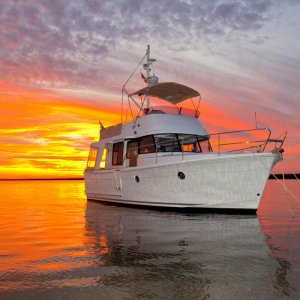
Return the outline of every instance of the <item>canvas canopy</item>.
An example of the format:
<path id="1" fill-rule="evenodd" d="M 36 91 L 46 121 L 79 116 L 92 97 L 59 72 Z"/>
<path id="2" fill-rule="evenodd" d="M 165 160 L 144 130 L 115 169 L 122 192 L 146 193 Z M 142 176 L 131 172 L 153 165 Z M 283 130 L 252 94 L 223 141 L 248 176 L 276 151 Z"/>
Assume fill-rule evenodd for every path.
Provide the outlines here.
<path id="1" fill-rule="evenodd" d="M 143 88 L 130 95 L 130 96 L 139 95 L 139 96 L 146 95 L 159 98 L 167 101 L 173 104 L 176 104 L 190 98 L 200 96 L 199 92 L 187 86 L 183 85 L 173 82 L 164 82 L 162 83 L 154 84 L 154 85 Z"/>

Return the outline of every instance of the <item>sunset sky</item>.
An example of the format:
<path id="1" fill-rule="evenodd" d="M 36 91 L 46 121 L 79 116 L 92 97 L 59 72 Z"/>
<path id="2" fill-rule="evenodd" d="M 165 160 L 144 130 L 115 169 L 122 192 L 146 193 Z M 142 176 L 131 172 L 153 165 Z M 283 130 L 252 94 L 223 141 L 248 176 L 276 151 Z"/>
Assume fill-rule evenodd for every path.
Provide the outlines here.
<path id="1" fill-rule="evenodd" d="M 175 81 L 192 87 L 200 92 L 202 96 L 200 119 L 209 132 L 253 128 L 255 124 L 254 115 L 256 111 L 259 126 L 271 128 L 275 138 L 288 129 L 288 136 L 284 146 L 285 161 L 277 167 L 276 172 L 300 172 L 300 92 L 300 0 L 241 0 L 237 1 L 225 0 L 151 0 L 85 0 L 30 0 L 1 0 L 0 8 L 0 178 L 25 178 L 82 177 L 90 143 L 99 137 L 99 121 L 108 126 L 120 122 L 121 100 L 121 88 L 144 54 L 147 44 L 151 44 L 151 55 L 156 59 L 155 72 L 161 81 Z M 143 82 L 138 75 L 133 78 L 130 88 L 143 88 Z"/>

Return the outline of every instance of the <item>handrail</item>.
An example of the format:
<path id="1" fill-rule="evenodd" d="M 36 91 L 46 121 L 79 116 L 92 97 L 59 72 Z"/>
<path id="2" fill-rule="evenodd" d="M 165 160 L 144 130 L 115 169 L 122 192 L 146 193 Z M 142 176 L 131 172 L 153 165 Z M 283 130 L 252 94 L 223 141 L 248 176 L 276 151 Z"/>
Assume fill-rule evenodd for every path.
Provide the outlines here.
<path id="1" fill-rule="evenodd" d="M 269 135 L 271 134 L 271 130 L 269 128 L 263 127 L 261 128 L 256 128 L 250 129 L 240 130 L 228 131 L 213 133 L 209 133 L 208 136 L 223 134 L 227 134 L 238 133 L 244 132 L 259 131 L 265 130 L 269 131 L 270 134 Z"/>
<path id="2" fill-rule="evenodd" d="M 280 150 L 285 140 L 287 135 L 287 130 L 277 138 L 271 138 L 271 130 L 268 128 L 254 128 L 254 129 L 227 131 L 205 135 L 199 136 L 194 136 L 200 138 L 202 137 L 204 141 L 205 140 L 209 140 L 212 136 L 218 136 L 218 141 L 217 145 L 213 145 L 219 147 L 217 152 L 219 156 L 221 153 L 221 146 L 239 145 L 243 144 L 256 143 L 258 144 L 250 146 L 232 150 L 227 150 L 226 153 L 238 152 L 247 150 L 252 149 L 259 149 L 255 152 L 265 152 L 266 146 L 270 143 L 280 143 L 279 147 L 275 147 L 275 149 Z M 240 133 L 247 132 L 251 132 L 253 131 L 267 131 L 268 135 L 266 139 L 258 140 L 254 140 L 233 142 L 229 142 L 221 143 L 221 135 Z M 184 141 L 192 139 L 189 137 L 187 138 L 180 138 L 171 140 L 168 142 L 164 141 L 160 142 L 155 142 L 150 144 L 146 144 L 141 146 L 133 147 L 138 150 L 138 156 L 139 154 L 139 149 L 154 146 L 155 148 L 155 152 L 150 152 L 151 153 L 155 153 L 155 159 L 157 165 L 158 157 L 158 153 L 165 153 L 161 151 L 158 152 L 158 146 L 162 144 L 171 143 L 179 143 L 180 145 L 181 151 L 175 151 L 179 153 L 181 152 L 182 160 L 184 160 L 184 153 L 193 151 L 184 151 Z M 124 157 L 124 161 L 126 160 L 129 152 L 127 147 Z M 172 150 L 167 152 L 174 154 L 174 147 Z M 211 150 L 207 152 L 212 152 Z"/>
<path id="3" fill-rule="evenodd" d="M 261 152 L 263 152 L 265 149 L 269 139 L 270 139 L 271 134 L 271 130 L 268 128 L 262 127 L 264 128 L 257 128 L 241 130 L 230 131 L 226 131 L 222 132 L 214 133 L 207 135 L 210 137 L 216 135 L 218 136 L 218 153 L 220 154 L 221 149 L 220 149 L 222 145 L 226 145 L 227 144 L 221 144 L 221 135 L 230 134 L 240 133 L 256 131 L 266 131 L 268 132 L 268 136 L 265 141 L 261 141 L 264 142 L 264 145 Z M 254 146 L 242 148 L 237 150 L 229 151 L 227 152 L 233 152 L 240 151 L 256 147 L 261 146 L 263 145 L 256 145 L 258 146 Z M 259 141 L 247 141 L 252 143 L 257 142 L 261 142 Z M 234 143 L 228 143 L 227 145 L 232 145 L 236 143 Z"/>
<path id="4" fill-rule="evenodd" d="M 153 105 L 155 106 L 151 106 L 146 112 L 147 115 L 152 114 L 156 114 L 161 113 L 159 114 L 177 115 L 188 116 L 196 118 L 198 118 L 200 115 L 199 109 L 198 112 L 194 107 L 194 109 L 183 107 L 179 107 L 175 105 L 174 106 L 160 105 Z"/>

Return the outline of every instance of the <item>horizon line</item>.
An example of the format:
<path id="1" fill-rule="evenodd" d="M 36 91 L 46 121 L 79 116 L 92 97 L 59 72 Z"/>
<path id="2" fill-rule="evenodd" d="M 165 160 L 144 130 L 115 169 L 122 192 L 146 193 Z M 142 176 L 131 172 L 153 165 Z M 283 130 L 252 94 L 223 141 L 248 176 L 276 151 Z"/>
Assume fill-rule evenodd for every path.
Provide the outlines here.
<path id="1" fill-rule="evenodd" d="M 18 181 L 35 180 L 84 180 L 84 178 L 82 177 L 77 177 L 79 178 L 75 177 L 77 178 L 3 178 L 1 179 L 0 177 L 0 181 Z"/>
<path id="2" fill-rule="evenodd" d="M 0 181 L 26 181 L 26 180 L 30 181 L 49 180 L 84 180 L 84 177 L 73 177 L 69 178 L 67 177 L 65 178 L 3 178 L 1 179 L 0 177 Z M 278 173 L 276 174 L 270 174 L 268 179 L 277 179 L 275 178 L 282 179 L 295 179 L 300 180 L 300 173 Z"/>

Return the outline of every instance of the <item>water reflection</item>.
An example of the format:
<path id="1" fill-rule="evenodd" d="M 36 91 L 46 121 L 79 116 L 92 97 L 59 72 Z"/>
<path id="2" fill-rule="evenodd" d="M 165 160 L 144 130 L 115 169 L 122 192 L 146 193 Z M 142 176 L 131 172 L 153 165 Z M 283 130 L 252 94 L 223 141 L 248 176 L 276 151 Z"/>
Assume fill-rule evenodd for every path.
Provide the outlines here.
<path id="1" fill-rule="evenodd" d="M 256 296 L 264 292 L 267 296 L 271 291 L 271 279 L 267 271 L 274 268 L 273 262 L 266 254 L 268 250 L 260 233 L 260 228 L 257 218 L 252 216 L 204 215 L 193 215 L 163 212 L 102 205 L 98 203 L 88 202 L 86 209 L 86 222 L 87 244 L 93 247 L 98 266 L 115 268 L 119 271 L 111 276 L 105 276 L 105 284 L 127 287 L 133 292 L 132 296 L 141 296 L 151 294 L 157 297 L 162 293 L 168 298 L 177 299 L 198 297 L 205 299 L 222 297 L 224 299 L 239 295 Z"/>
<path id="2" fill-rule="evenodd" d="M 278 263 L 272 273 L 272 283 L 274 294 L 282 298 L 293 298 L 293 296 L 300 297 L 298 285 L 300 281 L 300 193 L 300 182 L 293 180 L 286 180 L 280 182 L 274 181 L 270 181 L 267 186 L 264 196 L 264 202 L 260 209 L 260 213 L 258 219 L 267 244 L 269 248 L 268 255 Z M 292 196 L 287 190 L 292 191 Z"/>
<path id="3" fill-rule="evenodd" d="M 298 283 L 300 279 L 300 272 L 299 267 L 294 269 L 300 259 L 300 240 L 299 219 L 291 216 L 286 216 L 283 218 L 279 219 L 273 216 L 272 218 L 259 218 L 260 224 L 263 232 L 265 236 L 265 240 L 269 248 L 269 256 L 273 258 L 277 262 L 277 266 L 274 269 L 272 276 L 272 284 L 274 289 L 274 293 L 282 298 L 291 296 L 297 289 Z"/>
<path id="4" fill-rule="evenodd" d="M 191 288 L 200 296 L 209 297 L 208 285 L 210 281 L 206 275 L 205 266 L 200 262 L 190 260 L 187 248 L 193 246 L 189 244 L 190 230 L 193 225 L 185 222 L 187 216 L 180 216 L 169 213 L 158 212 L 102 205 L 98 203 L 88 202 L 86 209 L 86 223 L 87 245 L 93 246 L 97 264 L 105 274 L 102 278 L 102 282 L 107 286 L 117 286 L 131 290 L 131 297 L 141 298 L 147 295 L 159 297 L 160 293 L 176 299 L 184 297 Z M 110 272 L 106 273 L 105 267 L 109 267 Z"/>
<path id="5" fill-rule="evenodd" d="M 290 200 L 288 208 L 287 200 L 273 184 L 267 188 L 264 201 L 259 216 L 237 216 L 210 214 L 189 214 L 148 210 L 104 205 L 100 203 L 87 202 L 83 193 L 83 182 L 55 182 L 10 182 L 0 186 L 0 299 L 86 299 L 100 297 L 107 299 L 194 299 L 280 299 L 284 298 L 297 299 L 299 295 L 300 269 L 300 205 Z M 289 207 L 293 210 L 294 218 L 289 212 Z"/>

